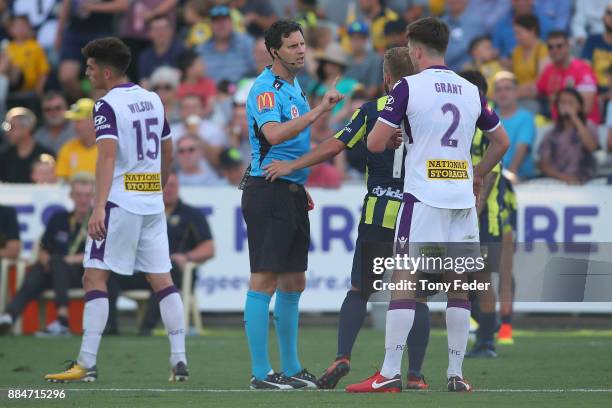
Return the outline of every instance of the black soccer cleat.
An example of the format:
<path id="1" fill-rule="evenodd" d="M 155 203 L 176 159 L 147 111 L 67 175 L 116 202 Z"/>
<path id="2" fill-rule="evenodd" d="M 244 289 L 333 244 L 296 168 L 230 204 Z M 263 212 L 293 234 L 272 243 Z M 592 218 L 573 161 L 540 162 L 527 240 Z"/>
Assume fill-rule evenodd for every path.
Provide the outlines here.
<path id="1" fill-rule="evenodd" d="M 189 375 L 186 364 L 183 361 L 179 362 L 172 368 L 171 373 L 169 379 L 170 382 L 181 382 L 186 381 L 189 379 Z"/>
<path id="2" fill-rule="evenodd" d="M 268 374 L 266 378 L 262 380 L 258 380 L 258 379 L 252 375 L 249 388 L 253 390 L 293 390 L 303 388 L 307 385 L 301 381 L 294 380 L 288 377 L 281 373 L 271 373 L 273 374 Z"/>
<path id="3" fill-rule="evenodd" d="M 495 350 L 495 346 L 491 344 L 479 343 L 474 346 L 474 348 L 467 353 L 466 352 L 465 358 L 496 358 L 497 354 Z"/>
<path id="4" fill-rule="evenodd" d="M 472 387 L 469 382 L 465 379 L 458 376 L 453 376 L 448 379 L 447 387 L 449 392 L 472 392 Z"/>
<path id="5" fill-rule="evenodd" d="M 317 384 L 317 380 L 315 376 L 307 371 L 307 369 L 304 369 L 295 375 L 290 377 L 289 378 L 295 381 L 301 382 L 301 383 L 305 384 L 305 388 L 317 389 L 318 388 Z"/>
<path id="6" fill-rule="evenodd" d="M 350 361 L 346 358 L 339 358 L 333 362 L 329 368 L 325 371 L 317 381 L 317 385 L 319 389 L 335 389 L 340 379 L 348 374 L 350 370 Z"/>

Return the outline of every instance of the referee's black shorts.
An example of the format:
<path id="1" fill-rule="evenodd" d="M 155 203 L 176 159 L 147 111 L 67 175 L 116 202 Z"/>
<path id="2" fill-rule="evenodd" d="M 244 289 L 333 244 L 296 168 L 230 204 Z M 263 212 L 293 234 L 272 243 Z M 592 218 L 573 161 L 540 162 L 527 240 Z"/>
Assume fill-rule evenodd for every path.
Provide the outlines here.
<path id="1" fill-rule="evenodd" d="M 303 272 L 307 270 L 308 253 L 310 242 L 310 225 L 308 215 L 308 208 L 306 191 L 302 185 L 278 179 L 272 183 L 261 177 L 250 177 L 247 182 L 242 195 L 242 210 L 247 229 L 251 273 L 266 272 L 282 273 L 289 272 Z"/>

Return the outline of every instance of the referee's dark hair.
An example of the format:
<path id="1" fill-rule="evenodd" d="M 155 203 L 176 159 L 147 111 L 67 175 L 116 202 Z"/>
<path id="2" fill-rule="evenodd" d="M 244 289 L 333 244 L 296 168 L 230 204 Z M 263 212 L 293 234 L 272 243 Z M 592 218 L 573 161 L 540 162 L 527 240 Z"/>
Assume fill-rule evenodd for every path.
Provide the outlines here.
<path id="1" fill-rule="evenodd" d="M 129 66 L 131 59 L 131 54 L 130 50 L 125 43 L 116 37 L 106 37 L 90 41 L 82 50 L 82 55 L 86 58 L 93 58 L 97 64 L 104 65 L 113 69 L 120 74 L 124 74 Z"/>
<path id="2" fill-rule="evenodd" d="M 277 50 L 281 48 L 283 38 L 288 38 L 293 33 L 299 31 L 303 35 L 303 30 L 300 24 L 292 20 L 278 20 L 271 25 L 269 29 L 265 33 L 265 45 L 272 58 L 275 59 L 275 55 L 273 55 L 272 50 Z"/>

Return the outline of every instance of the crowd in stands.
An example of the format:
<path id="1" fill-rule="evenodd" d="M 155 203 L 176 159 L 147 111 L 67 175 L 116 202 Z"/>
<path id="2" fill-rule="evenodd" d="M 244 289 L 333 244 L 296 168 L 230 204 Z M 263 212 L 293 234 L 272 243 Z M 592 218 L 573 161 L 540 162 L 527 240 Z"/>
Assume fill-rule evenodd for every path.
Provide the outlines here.
<path id="1" fill-rule="evenodd" d="M 612 0 L 84 0 L 0 0 L 0 113 L 4 119 L 0 133 L 0 183 L 46 183 L 69 182 L 76 173 L 94 173 L 97 152 L 91 112 L 95 100 L 101 96 L 86 80 L 81 49 L 91 39 L 112 35 L 120 37 L 130 46 L 133 56 L 129 72 L 131 81 L 158 93 L 164 105 L 175 143 L 175 168 L 179 183 L 185 186 L 238 185 L 250 158 L 245 100 L 255 77 L 272 61 L 263 41 L 264 32 L 277 18 L 294 18 L 303 25 L 307 47 L 306 67 L 298 78 L 313 107 L 338 77 L 337 88 L 347 98 L 312 126 L 312 144 L 317 144 L 341 130 L 359 104 L 382 94 L 382 54 L 387 47 L 405 46 L 405 26 L 423 16 L 438 15 L 450 27 L 450 42 L 446 57 L 448 67 L 458 72 L 469 69 L 481 70 L 489 84 L 488 100 L 503 120 L 512 144 L 502 164 L 515 183 L 540 177 L 579 185 L 609 173 L 612 163 L 608 153 L 612 147 Z M 307 185 L 336 188 L 348 181 L 361 182 L 365 176 L 365 150 L 354 149 L 314 169 Z"/>

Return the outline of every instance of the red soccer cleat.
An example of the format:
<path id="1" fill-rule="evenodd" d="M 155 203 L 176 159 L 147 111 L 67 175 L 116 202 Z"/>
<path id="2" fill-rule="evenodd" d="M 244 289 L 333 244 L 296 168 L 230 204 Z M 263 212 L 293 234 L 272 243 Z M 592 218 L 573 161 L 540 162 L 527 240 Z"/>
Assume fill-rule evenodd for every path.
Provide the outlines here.
<path id="1" fill-rule="evenodd" d="M 429 386 L 422 375 L 420 377 L 413 374 L 409 374 L 407 380 L 406 389 L 415 390 L 425 390 L 429 388 Z"/>
<path id="2" fill-rule="evenodd" d="M 389 392 L 393 393 L 397 392 L 401 392 L 402 388 L 401 377 L 399 374 L 391 379 L 382 376 L 378 370 L 374 375 L 359 383 L 350 385 L 346 387 L 346 391 L 352 393 L 382 393 Z"/>

